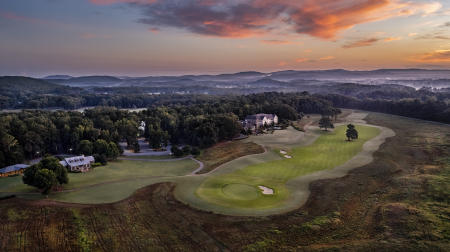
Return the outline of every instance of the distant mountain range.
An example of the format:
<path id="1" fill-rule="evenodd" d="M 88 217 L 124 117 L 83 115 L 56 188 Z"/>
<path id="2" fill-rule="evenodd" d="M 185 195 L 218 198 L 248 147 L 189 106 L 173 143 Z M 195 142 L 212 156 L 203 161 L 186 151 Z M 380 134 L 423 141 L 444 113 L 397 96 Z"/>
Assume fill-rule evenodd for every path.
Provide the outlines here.
<path id="1" fill-rule="evenodd" d="M 107 94 L 244 94 L 264 92 L 296 92 L 307 91 L 313 93 L 334 93 L 355 96 L 364 96 L 368 93 L 378 92 L 377 97 L 386 97 L 386 90 L 405 93 L 405 97 L 410 97 L 412 90 L 424 87 L 441 88 L 442 92 L 450 92 L 450 70 L 398 69 L 382 69 L 370 71 L 351 71 L 339 69 L 332 70 L 302 71 L 289 70 L 266 73 L 251 71 L 228 74 L 210 75 L 158 76 L 138 77 L 126 77 L 106 76 L 102 75 L 74 77 L 67 75 L 53 75 L 38 79 L 19 76 L 10 76 L 0 77 L 0 96 L 13 97 L 32 95 L 72 94 L 76 93 Z M 351 91 L 356 86 L 359 92 Z M 404 86 L 415 88 L 410 89 Z"/>
<path id="2" fill-rule="evenodd" d="M 301 82 L 306 80 L 342 82 L 348 82 L 360 84 L 398 84 L 416 87 L 427 86 L 446 87 L 450 86 L 450 70 L 401 69 L 381 69 L 369 71 L 352 71 L 340 69 L 334 69 L 330 70 L 300 71 L 291 70 L 266 73 L 251 71 L 228 74 L 210 75 L 193 75 L 171 76 L 126 77 L 104 76 L 91 76 L 73 77 L 66 75 L 54 75 L 45 77 L 44 79 L 54 83 L 72 86 L 100 86 L 105 87 L 128 86 L 153 86 L 164 83 L 171 85 L 187 85 L 197 84 L 200 82 L 210 82 L 214 84 L 226 82 L 237 85 L 262 83 L 267 84 L 272 80 L 272 82 Z"/>

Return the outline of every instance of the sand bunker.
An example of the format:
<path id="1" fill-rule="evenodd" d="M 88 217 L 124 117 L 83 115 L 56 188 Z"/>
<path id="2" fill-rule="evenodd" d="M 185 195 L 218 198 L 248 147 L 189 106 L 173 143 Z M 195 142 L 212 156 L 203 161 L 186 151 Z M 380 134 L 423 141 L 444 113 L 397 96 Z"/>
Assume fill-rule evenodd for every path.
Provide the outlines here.
<path id="1" fill-rule="evenodd" d="M 273 189 L 263 186 L 258 186 L 258 188 L 262 190 L 262 194 L 267 195 L 273 195 L 274 192 Z"/>
<path id="2" fill-rule="evenodd" d="M 287 152 L 283 150 L 280 150 L 280 153 L 284 155 L 288 153 Z"/>
<path id="3" fill-rule="evenodd" d="M 284 155 L 285 158 L 290 159 L 293 157 L 289 155 Z"/>

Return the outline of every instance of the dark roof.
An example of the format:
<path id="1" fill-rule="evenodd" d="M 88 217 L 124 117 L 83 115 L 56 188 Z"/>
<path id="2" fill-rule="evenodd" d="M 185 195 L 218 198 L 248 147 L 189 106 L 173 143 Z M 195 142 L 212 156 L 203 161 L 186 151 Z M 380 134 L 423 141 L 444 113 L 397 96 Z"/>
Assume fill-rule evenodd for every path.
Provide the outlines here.
<path id="1" fill-rule="evenodd" d="M 20 170 L 25 169 L 30 166 L 29 165 L 23 164 L 18 164 L 14 165 L 8 166 L 7 167 L 0 169 L 0 173 L 7 173 L 15 171 L 19 171 Z"/>

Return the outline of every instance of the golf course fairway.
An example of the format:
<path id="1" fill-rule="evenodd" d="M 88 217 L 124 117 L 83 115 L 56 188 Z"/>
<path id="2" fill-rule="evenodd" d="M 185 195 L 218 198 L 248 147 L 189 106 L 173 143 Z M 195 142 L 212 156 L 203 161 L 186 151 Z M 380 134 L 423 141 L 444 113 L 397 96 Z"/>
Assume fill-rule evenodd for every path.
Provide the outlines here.
<path id="1" fill-rule="evenodd" d="M 345 163 L 361 151 L 365 142 L 377 136 L 380 132 L 379 128 L 361 125 L 355 126 L 359 133 L 359 139 L 350 142 L 345 140 L 346 125 L 336 127 L 333 131 L 323 131 L 314 143 L 308 146 L 293 148 L 287 154 L 293 158 L 288 159 L 286 158 L 248 166 L 230 173 L 215 175 L 207 178 L 199 187 L 195 192 L 197 196 L 206 202 L 227 208 L 242 209 L 266 209 L 278 206 L 286 200 L 290 193 L 286 186 L 287 182 L 292 179 L 319 171 L 331 169 Z M 263 186 L 273 190 L 273 194 L 263 194 L 263 191 L 257 186 Z"/>

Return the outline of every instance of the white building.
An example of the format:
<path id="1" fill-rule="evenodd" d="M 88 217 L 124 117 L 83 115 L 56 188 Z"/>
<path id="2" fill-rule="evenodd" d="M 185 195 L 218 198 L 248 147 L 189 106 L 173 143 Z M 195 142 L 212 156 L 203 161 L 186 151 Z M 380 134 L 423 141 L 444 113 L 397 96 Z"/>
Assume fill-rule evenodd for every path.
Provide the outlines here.
<path id="1" fill-rule="evenodd" d="M 95 162 L 95 160 L 93 156 L 86 156 L 86 158 L 83 154 L 82 156 L 78 156 L 74 157 L 66 158 L 64 160 L 60 161 L 60 164 L 68 168 L 72 172 L 86 172 L 90 170 L 91 166 L 91 164 Z"/>
<path id="2" fill-rule="evenodd" d="M 248 115 L 242 123 L 245 130 L 251 129 L 249 130 L 255 130 L 265 125 L 267 126 L 274 125 L 278 124 L 278 119 L 277 115 L 273 114 L 254 114 L 256 115 Z"/>

